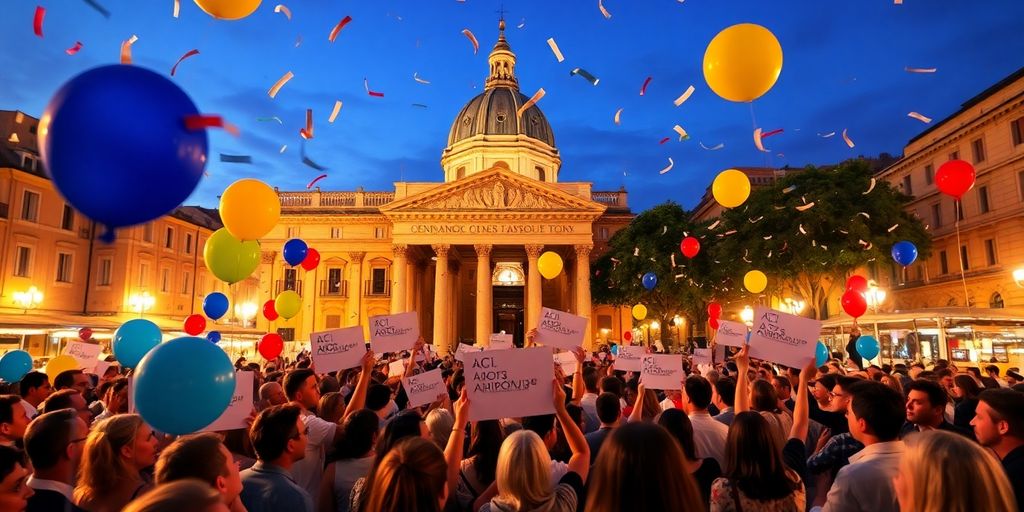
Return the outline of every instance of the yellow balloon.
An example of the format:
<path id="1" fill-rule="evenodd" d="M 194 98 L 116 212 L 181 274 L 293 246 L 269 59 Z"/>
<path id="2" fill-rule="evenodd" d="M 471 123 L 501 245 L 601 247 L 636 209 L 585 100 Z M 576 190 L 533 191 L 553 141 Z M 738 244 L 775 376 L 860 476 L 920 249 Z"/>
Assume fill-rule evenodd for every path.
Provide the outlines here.
<path id="1" fill-rule="evenodd" d="M 277 223 L 280 217 L 281 206 L 277 193 L 270 187 L 261 181 L 254 179 L 241 179 L 228 186 L 224 191 L 220 199 L 219 212 L 224 226 L 233 237 L 242 241 L 251 241 L 261 238 L 271 231 Z"/>
<path id="2" fill-rule="evenodd" d="M 632 309 L 632 313 L 633 317 L 637 320 L 643 320 L 647 315 L 647 309 L 645 305 L 641 304 L 635 304 Z"/>
<path id="3" fill-rule="evenodd" d="M 767 276 L 762 272 L 758 270 L 750 270 L 744 277 L 744 285 L 746 289 L 752 293 L 761 293 L 767 286 Z"/>
<path id="4" fill-rule="evenodd" d="M 557 253 L 550 251 L 542 253 L 538 259 L 537 265 L 540 273 L 545 279 L 553 279 L 559 275 L 563 269 L 563 260 Z"/>
<path id="5" fill-rule="evenodd" d="M 51 382 L 55 380 L 57 376 L 66 371 L 80 369 L 80 366 L 77 360 L 73 357 L 69 355 L 58 355 L 47 362 L 44 369 L 44 373 L 50 378 Z"/>
<path id="6" fill-rule="evenodd" d="M 276 298 L 274 304 L 276 312 L 282 317 L 287 320 L 293 318 L 299 313 L 301 306 L 301 297 L 295 291 L 287 290 L 280 293 Z"/>
<path id="7" fill-rule="evenodd" d="M 712 192 L 715 199 L 721 206 L 728 208 L 733 208 L 741 205 L 748 199 L 751 189 L 749 178 L 743 172 L 733 169 L 721 172 L 713 181 Z"/>
<path id="8" fill-rule="evenodd" d="M 205 12 L 214 18 L 226 20 L 235 20 L 244 18 L 250 15 L 259 7 L 261 0 L 194 0 L 197 5 Z"/>
<path id="9" fill-rule="evenodd" d="M 736 102 L 750 102 L 768 92 L 776 82 L 781 72 L 783 60 L 783 52 L 779 42 L 771 31 L 760 25 L 745 23 L 731 26 L 723 30 L 712 39 L 705 52 L 703 63 L 704 76 L 710 88 L 722 98 Z"/>

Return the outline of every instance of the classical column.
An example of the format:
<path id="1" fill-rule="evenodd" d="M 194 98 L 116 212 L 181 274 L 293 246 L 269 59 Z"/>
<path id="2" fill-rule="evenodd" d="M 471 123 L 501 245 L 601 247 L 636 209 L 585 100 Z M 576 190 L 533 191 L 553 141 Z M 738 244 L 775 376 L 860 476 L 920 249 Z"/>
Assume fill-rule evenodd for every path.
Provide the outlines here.
<path id="1" fill-rule="evenodd" d="M 461 331 L 459 322 L 462 303 L 462 296 L 461 292 L 462 286 L 461 271 L 461 266 L 458 261 L 449 259 L 449 272 L 448 276 L 449 298 L 449 317 L 448 328 L 446 332 L 448 339 L 451 340 L 452 346 L 458 346 Z"/>
<path id="2" fill-rule="evenodd" d="M 404 244 L 396 244 L 392 246 L 394 259 L 391 265 L 392 278 L 390 314 L 400 313 L 406 311 L 406 298 L 408 285 L 406 257 L 408 246 Z"/>
<path id="3" fill-rule="evenodd" d="M 348 288 L 348 297 L 346 305 L 346 318 L 344 323 L 347 326 L 361 325 L 362 272 L 362 262 L 366 252 L 349 252 L 350 261 L 349 266 L 351 267 Z"/>
<path id="4" fill-rule="evenodd" d="M 406 298 L 405 311 L 417 311 L 417 307 L 415 303 L 417 294 L 420 293 L 419 275 L 416 261 L 407 255 L 407 261 L 406 280 L 408 285 L 406 289 Z"/>
<path id="5" fill-rule="evenodd" d="M 527 332 L 532 329 L 536 328 L 539 324 L 540 313 L 542 300 L 542 279 L 537 265 L 539 256 L 543 250 L 544 245 L 526 245 L 525 250 L 527 254 L 528 267 L 526 320 L 524 328 Z"/>
<path id="6" fill-rule="evenodd" d="M 433 343 L 441 355 L 449 353 L 450 341 L 446 335 L 449 320 L 448 307 L 448 255 L 451 245 L 445 244 L 431 245 L 436 255 L 433 315 Z"/>
<path id="7" fill-rule="evenodd" d="M 478 345 L 488 346 L 490 335 L 493 331 L 492 323 L 493 317 L 492 284 L 490 266 L 490 254 L 492 250 L 492 245 L 474 245 L 477 257 L 476 282 L 476 341 Z"/>
<path id="8" fill-rule="evenodd" d="M 590 282 L 589 276 L 590 272 L 590 265 L 589 256 L 593 247 L 592 245 L 574 245 L 576 256 L 575 281 L 576 295 L 576 314 L 590 319 L 585 330 L 584 346 L 587 350 L 591 350 L 593 341 L 592 335 L 593 327 Z"/>

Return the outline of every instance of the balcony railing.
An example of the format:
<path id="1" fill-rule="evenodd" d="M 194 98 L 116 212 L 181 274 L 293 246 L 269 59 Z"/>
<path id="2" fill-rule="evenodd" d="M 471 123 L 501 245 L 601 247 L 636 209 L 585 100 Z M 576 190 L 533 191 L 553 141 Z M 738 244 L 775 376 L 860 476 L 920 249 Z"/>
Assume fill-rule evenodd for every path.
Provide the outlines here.
<path id="1" fill-rule="evenodd" d="M 343 280 L 339 282 L 331 282 L 328 280 L 320 280 L 320 296 L 325 297 L 333 297 L 348 298 L 348 282 Z"/>
<path id="2" fill-rule="evenodd" d="M 628 194 L 623 188 L 618 191 L 594 191 L 590 194 L 593 201 L 603 204 L 611 208 L 628 208 Z"/>
<path id="3" fill-rule="evenodd" d="M 391 285 L 390 281 L 380 281 L 366 280 L 364 283 L 363 295 L 367 297 L 391 297 Z"/>
<path id="4" fill-rule="evenodd" d="M 303 293 L 302 289 L 303 282 L 298 280 L 293 281 L 277 280 L 275 284 L 275 296 L 286 290 L 293 290 L 301 297 Z"/>
<path id="5" fill-rule="evenodd" d="M 358 208 L 375 209 L 394 201 L 395 194 L 391 192 L 376 191 L 370 192 L 359 190 L 354 191 L 322 192 L 318 188 L 311 191 L 287 192 L 277 191 L 281 205 L 285 208 L 321 208 L 325 207 L 338 208 Z"/>

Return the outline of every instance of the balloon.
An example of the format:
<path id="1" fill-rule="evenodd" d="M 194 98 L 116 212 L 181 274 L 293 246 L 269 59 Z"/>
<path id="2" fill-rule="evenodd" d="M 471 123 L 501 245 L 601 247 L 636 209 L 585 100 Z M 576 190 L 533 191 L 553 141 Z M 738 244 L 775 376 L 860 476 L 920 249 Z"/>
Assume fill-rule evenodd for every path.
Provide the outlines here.
<path id="1" fill-rule="evenodd" d="M 556 277 L 562 272 L 563 266 L 563 261 L 559 254 L 551 251 L 547 251 L 540 255 L 537 262 L 537 266 L 540 273 L 545 279 L 552 279 Z"/>
<path id="2" fill-rule="evenodd" d="M 78 334 L 80 339 L 84 341 L 90 340 L 94 332 L 88 327 L 84 327 L 79 329 Z"/>
<path id="3" fill-rule="evenodd" d="M 203 310 L 207 317 L 208 317 L 215 321 L 221 318 L 228 311 L 229 305 L 228 299 L 222 292 L 214 292 L 209 294 L 204 298 L 203 305 Z"/>
<path id="4" fill-rule="evenodd" d="M 952 197 L 959 201 L 965 193 L 973 188 L 975 181 L 975 170 L 971 164 L 962 160 L 951 160 L 941 165 L 935 176 L 935 183 L 938 189 L 943 193 Z"/>
<path id="5" fill-rule="evenodd" d="M 624 331 L 622 335 L 623 340 L 627 342 L 627 343 L 632 341 L 633 337 L 633 335 L 631 331 Z"/>
<path id="6" fill-rule="evenodd" d="M 46 373 L 52 383 L 55 380 L 57 376 L 66 371 L 80 369 L 80 366 L 77 360 L 73 357 L 69 355 L 58 355 L 48 361 L 44 368 L 44 373 Z"/>
<path id="7" fill-rule="evenodd" d="M 279 315 L 276 310 L 274 300 L 268 300 L 263 306 L 263 314 L 265 318 L 269 321 L 273 321 L 277 319 Z"/>
<path id="8" fill-rule="evenodd" d="M 224 227 L 214 232 L 207 241 L 204 248 L 203 259 L 208 269 L 219 279 L 229 284 L 233 284 L 249 277 L 259 265 L 261 252 L 257 241 L 241 242 L 230 234 Z"/>
<path id="9" fill-rule="evenodd" d="M 207 156 L 207 135 L 205 130 L 187 130 L 184 120 L 187 116 L 199 114 L 197 108 L 184 91 L 162 75 L 139 66 L 111 65 L 94 68 L 76 76 L 62 86 L 47 105 L 38 125 L 39 145 L 45 169 L 59 192 L 74 209 L 107 228 L 104 240 L 113 242 L 113 228 L 145 223 L 163 216 L 181 205 L 193 192 L 201 179 Z"/>
<path id="10" fill-rule="evenodd" d="M 689 236 L 682 240 L 680 247 L 682 254 L 688 258 L 693 258 L 699 253 L 700 249 L 700 244 L 697 238 Z"/>
<path id="11" fill-rule="evenodd" d="M 741 205 L 748 199 L 751 189 L 749 178 L 742 172 L 734 169 L 730 169 L 722 172 L 715 177 L 712 186 L 712 193 L 716 201 L 722 206 L 726 208 L 733 208 Z"/>
<path id="12" fill-rule="evenodd" d="M 642 277 L 642 283 L 645 289 L 652 290 L 657 284 L 658 280 L 656 274 L 652 272 L 646 272 Z"/>
<path id="13" fill-rule="evenodd" d="M 830 357 L 830 353 L 826 345 L 820 341 L 818 341 L 816 347 L 815 355 L 816 359 L 816 366 L 821 367 L 827 362 Z"/>
<path id="14" fill-rule="evenodd" d="M 641 304 L 635 304 L 632 309 L 632 316 L 637 320 L 643 320 L 647 315 L 647 309 L 645 305 Z"/>
<path id="15" fill-rule="evenodd" d="M 283 340 L 279 334 L 275 333 L 269 333 L 264 335 L 258 344 L 258 351 L 266 360 L 272 360 L 278 357 L 281 353 L 283 349 Z"/>
<path id="16" fill-rule="evenodd" d="M 858 275 L 852 275 L 847 281 L 846 286 L 846 290 L 851 290 L 855 291 L 859 293 L 865 293 L 868 289 L 868 283 L 867 279 L 862 276 Z"/>
<path id="17" fill-rule="evenodd" d="M 162 331 L 155 323 L 145 319 L 132 319 L 121 325 L 114 333 L 112 340 L 112 349 L 115 357 L 122 366 L 128 368 L 135 368 L 145 355 L 160 344 L 162 340 Z"/>
<path id="18" fill-rule="evenodd" d="M 872 336 L 866 335 L 858 337 L 855 343 L 857 353 L 864 359 L 874 359 L 879 354 L 880 348 L 878 340 Z"/>
<path id="19" fill-rule="evenodd" d="M 222 338 L 222 334 L 218 331 L 210 331 L 206 337 L 208 341 L 215 344 L 220 342 Z"/>
<path id="20" fill-rule="evenodd" d="M 274 302 L 275 311 L 286 320 L 290 319 L 297 315 L 301 306 L 301 298 L 294 290 L 285 290 L 278 295 Z"/>
<path id="21" fill-rule="evenodd" d="M 311 271 L 315 269 L 318 265 L 320 261 L 320 254 L 316 249 L 312 248 L 308 248 L 306 257 L 304 259 L 301 263 L 302 268 L 307 271 Z"/>
<path id="22" fill-rule="evenodd" d="M 711 328 L 716 330 L 719 329 L 720 323 L 719 324 L 719 320 L 716 316 L 716 318 L 710 318 L 709 320 L 709 324 Z"/>
<path id="23" fill-rule="evenodd" d="M 762 272 L 758 270 L 751 270 L 745 274 L 743 281 L 744 282 L 744 286 L 750 293 L 761 293 L 767 286 L 767 276 Z"/>
<path id="24" fill-rule="evenodd" d="M 865 297 L 860 293 L 853 290 L 848 290 L 841 296 L 841 304 L 845 312 L 855 318 L 862 316 L 867 311 L 867 303 Z"/>
<path id="25" fill-rule="evenodd" d="M 219 205 L 219 211 L 223 224 L 230 234 L 241 241 L 252 241 L 263 237 L 273 229 L 280 217 L 280 203 L 277 193 L 265 183 L 255 179 L 241 179 L 228 186 L 222 194 Z"/>
<path id="26" fill-rule="evenodd" d="M 891 253 L 894 260 L 901 265 L 905 267 L 910 265 L 918 258 L 918 251 L 916 247 L 912 242 L 906 241 L 897 242 L 892 248 Z"/>
<path id="27" fill-rule="evenodd" d="M 283 253 L 282 253 L 285 260 L 289 265 L 294 266 L 303 262 L 308 254 L 308 246 L 302 239 L 290 239 L 284 244 Z"/>
<path id="28" fill-rule="evenodd" d="M 775 36 L 766 28 L 756 24 L 744 23 L 731 26 L 718 33 L 710 42 L 704 55 L 703 64 L 704 77 L 710 88 L 723 99 L 736 102 L 750 102 L 768 92 L 776 82 L 781 72 L 783 60 L 782 48 Z"/>
<path id="29" fill-rule="evenodd" d="M 202 338 L 182 337 L 163 343 L 148 353 L 139 364 L 134 375 L 133 384 L 134 400 L 138 414 L 155 430 L 172 435 L 182 435 L 194 432 L 210 424 L 224 412 L 232 400 L 235 389 L 235 373 L 231 361 L 222 349 Z"/>
<path id="30" fill-rule="evenodd" d="M 0 380 L 9 383 L 19 382 L 33 367 L 31 354 L 23 350 L 12 350 L 0 357 Z"/>
<path id="31" fill-rule="evenodd" d="M 195 336 L 201 334 L 206 328 L 206 320 L 202 315 L 194 314 L 187 317 L 184 322 L 184 331 L 191 336 Z"/>
<path id="32" fill-rule="evenodd" d="M 244 18 L 250 15 L 260 6 L 262 0 L 195 0 L 195 3 L 206 13 L 215 18 L 225 20 L 236 20 Z"/>
<path id="33" fill-rule="evenodd" d="M 617 356 L 619 351 L 619 345 L 615 344 L 611 344 L 610 351 L 612 355 Z"/>
<path id="34" fill-rule="evenodd" d="M 710 318 L 720 318 L 722 311 L 722 305 L 716 302 L 710 302 L 707 308 L 707 311 Z"/>

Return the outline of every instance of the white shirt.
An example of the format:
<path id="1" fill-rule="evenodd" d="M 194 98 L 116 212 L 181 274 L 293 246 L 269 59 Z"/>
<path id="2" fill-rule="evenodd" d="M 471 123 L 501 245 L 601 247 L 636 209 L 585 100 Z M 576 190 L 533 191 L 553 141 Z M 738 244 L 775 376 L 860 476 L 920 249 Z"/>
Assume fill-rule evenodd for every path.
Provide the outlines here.
<path id="1" fill-rule="evenodd" d="M 902 441 L 893 441 L 873 444 L 866 447 L 857 453 L 849 457 L 850 464 L 840 469 L 828 493 L 823 512 L 899 512 L 899 507 L 892 481 L 898 470 L 900 459 L 905 449 Z"/>
<path id="2" fill-rule="evenodd" d="M 662 410 L 664 411 L 675 408 L 675 404 L 674 403 L 670 398 L 667 398 L 662 401 L 659 404 Z"/>
<path id="3" fill-rule="evenodd" d="M 688 415 L 692 425 L 696 456 L 700 458 L 714 458 L 721 467 L 725 468 L 725 449 L 729 428 L 723 423 L 713 418 L 705 411 Z"/>
<path id="4" fill-rule="evenodd" d="M 589 433 L 598 429 L 600 425 L 600 421 L 597 415 L 596 406 L 596 401 L 599 394 L 587 392 L 582 397 L 580 403 L 585 416 L 585 433 Z"/>
<path id="5" fill-rule="evenodd" d="M 333 441 L 338 424 L 328 422 L 303 409 L 300 419 L 308 430 L 307 442 L 304 459 L 294 463 L 291 469 L 292 476 L 297 485 L 305 489 L 313 499 L 314 506 L 319 495 L 319 488 L 322 478 L 327 446 Z"/>
<path id="6" fill-rule="evenodd" d="M 21 403 L 25 410 L 27 415 L 30 420 L 34 418 L 38 413 L 37 408 L 33 406 L 28 402 L 22 398 Z"/>
<path id="7" fill-rule="evenodd" d="M 71 485 L 57 481 L 35 478 L 34 476 L 30 476 L 26 482 L 27 486 L 35 490 L 46 490 L 58 492 L 65 496 L 70 502 L 74 503 L 73 496 L 73 488 Z"/>

